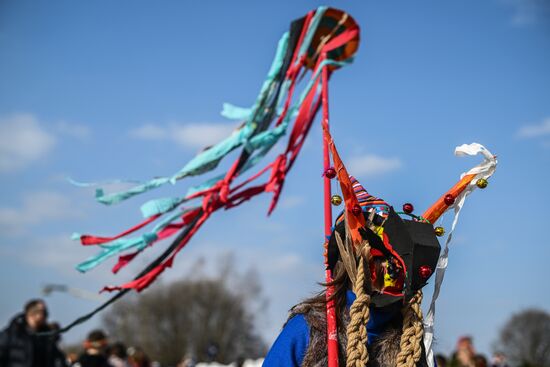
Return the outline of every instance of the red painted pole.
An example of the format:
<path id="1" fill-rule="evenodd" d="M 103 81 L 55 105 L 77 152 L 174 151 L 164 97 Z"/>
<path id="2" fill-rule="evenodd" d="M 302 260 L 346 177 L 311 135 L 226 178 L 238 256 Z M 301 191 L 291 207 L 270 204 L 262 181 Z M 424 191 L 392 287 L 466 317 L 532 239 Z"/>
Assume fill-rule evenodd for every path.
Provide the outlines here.
<path id="1" fill-rule="evenodd" d="M 326 290 L 327 304 L 327 341 L 328 367 L 338 367 L 338 340 L 337 325 L 334 301 L 329 299 L 333 293 L 333 287 L 328 286 Z M 330 179 L 324 174 L 324 204 L 325 260 L 328 264 L 327 257 L 328 238 L 331 234 L 332 230 L 331 186 Z M 329 76 L 328 67 L 325 65 L 322 70 L 321 82 L 322 86 L 322 103 L 323 109 L 322 126 L 328 130 L 329 126 L 328 93 L 328 80 Z M 323 137 L 323 150 L 324 172 L 330 167 L 330 159 L 328 146 L 328 142 Z M 327 269 L 325 272 L 326 283 L 332 281 L 331 270 Z M 326 54 L 322 54 L 322 60 L 326 59 Z"/>

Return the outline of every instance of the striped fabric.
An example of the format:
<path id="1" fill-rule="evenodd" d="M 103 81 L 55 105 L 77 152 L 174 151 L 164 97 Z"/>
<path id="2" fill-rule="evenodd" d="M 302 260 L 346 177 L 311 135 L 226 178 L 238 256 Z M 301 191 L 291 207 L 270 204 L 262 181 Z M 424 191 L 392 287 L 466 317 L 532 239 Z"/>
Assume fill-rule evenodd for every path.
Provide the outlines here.
<path id="1" fill-rule="evenodd" d="M 353 186 L 354 192 L 359 202 L 359 204 L 362 208 L 363 212 L 367 211 L 371 208 L 375 208 L 377 214 L 386 217 L 389 213 L 389 205 L 383 200 L 370 195 L 354 176 L 350 176 L 350 179 Z M 344 210 L 336 217 L 335 226 L 344 220 Z"/>

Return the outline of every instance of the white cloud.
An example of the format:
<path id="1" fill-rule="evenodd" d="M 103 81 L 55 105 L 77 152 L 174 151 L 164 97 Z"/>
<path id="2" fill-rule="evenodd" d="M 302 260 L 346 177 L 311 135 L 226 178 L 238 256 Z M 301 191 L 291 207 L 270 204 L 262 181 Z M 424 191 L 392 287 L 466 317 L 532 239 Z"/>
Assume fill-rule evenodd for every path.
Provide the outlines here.
<path id="1" fill-rule="evenodd" d="M 56 143 L 55 136 L 43 129 L 35 117 L 29 114 L 17 114 L 7 117 L 0 118 L 0 173 L 17 171 L 44 157 L 53 149 Z"/>
<path id="2" fill-rule="evenodd" d="M 63 121 L 53 124 L 50 132 L 44 126 L 34 115 L 25 113 L 26 114 L 16 114 L 8 116 L 0 117 L 0 173 L 15 172 L 23 169 L 46 156 L 54 149 L 58 142 L 58 136 L 62 136 L 82 140 L 89 138 L 91 134 L 89 127 L 81 124 L 68 123 Z"/>
<path id="3" fill-rule="evenodd" d="M 349 172 L 356 176 L 368 175 L 372 177 L 375 176 L 379 176 L 398 170 L 403 165 L 399 158 L 386 158 L 370 154 L 366 154 L 368 155 L 353 157 L 349 160 L 348 167 Z"/>
<path id="4" fill-rule="evenodd" d="M 89 127 L 85 125 L 73 123 L 69 123 L 64 121 L 60 121 L 55 126 L 56 130 L 59 134 L 74 138 L 81 140 L 85 140 L 91 136 L 91 131 Z"/>
<path id="5" fill-rule="evenodd" d="M 534 138 L 549 135 L 550 133 L 550 117 L 544 119 L 540 124 L 534 125 L 527 125 L 520 128 L 517 133 L 517 136 L 521 138 Z"/>
<path id="6" fill-rule="evenodd" d="M 163 140 L 172 141 L 186 148 L 200 149 L 217 143 L 230 135 L 235 130 L 235 126 L 222 123 L 190 123 L 188 124 L 171 124 L 167 126 L 162 126 L 151 124 L 147 124 L 130 131 L 130 136 L 140 139 L 149 140 Z"/>
<path id="7" fill-rule="evenodd" d="M 82 211 L 74 207 L 68 198 L 58 193 L 43 191 L 39 192 L 29 193 L 24 196 L 22 203 L 20 207 L 0 207 L 0 229 L 3 234 L 18 235 L 25 233 L 25 230 L 30 226 L 46 222 L 63 219 L 78 217 L 83 215 Z"/>
<path id="8" fill-rule="evenodd" d="M 305 198 L 301 196 L 286 196 L 281 199 L 279 205 L 278 203 L 279 208 L 284 209 L 292 209 L 301 206 L 305 203 Z"/>
<path id="9" fill-rule="evenodd" d="M 303 260 L 296 254 L 287 254 L 272 258 L 267 266 L 267 270 L 274 273 L 288 272 L 296 269 L 304 265 Z"/>
<path id="10" fill-rule="evenodd" d="M 214 144 L 219 142 L 231 134 L 235 127 L 226 124 L 204 123 L 195 123 L 177 127 L 173 129 L 174 137 L 173 135 L 174 140 L 185 146 L 200 148 Z"/>
<path id="11" fill-rule="evenodd" d="M 169 138 L 168 129 L 155 125 L 147 124 L 131 131 L 130 132 L 130 136 L 136 138 L 146 140 L 161 140 Z"/>

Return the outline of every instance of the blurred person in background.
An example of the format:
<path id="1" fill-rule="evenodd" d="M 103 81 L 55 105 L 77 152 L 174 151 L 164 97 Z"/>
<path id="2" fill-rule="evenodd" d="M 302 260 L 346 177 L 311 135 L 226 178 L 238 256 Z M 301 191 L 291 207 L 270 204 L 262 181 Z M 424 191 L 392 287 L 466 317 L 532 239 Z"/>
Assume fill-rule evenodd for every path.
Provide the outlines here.
<path id="1" fill-rule="evenodd" d="M 53 362 L 54 367 L 60 367 L 67 366 L 68 364 L 65 354 L 61 350 L 59 346 L 61 339 L 61 334 L 57 333 L 51 336 L 52 344 L 52 352 L 54 361 Z M 53 332 L 57 332 L 62 328 L 58 322 L 53 321 L 48 324 L 49 331 Z"/>
<path id="2" fill-rule="evenodd" d="M 116 342 L 111 345 L 108 349 L 108 360 L 112 367 L 130 367 L 128 360 L 127 349 L 124 344 L 120 342 Z"/>
<path id="3" fill-rule="evenodd" d="M 106 353 L 108 342 L 106 334 L 101 330 L 97 329 L 90 332 L 87 337 L 86 341 L 84 343 L 84 353 L 79 357 L 77 362 L 73 365 L 76 367 L 112 367 L 108 360 Z"/>
<path id="4" fill-rule="evenodd" d="M 441 354 L 437 354 L 435 357 L 436 362 L 437 366 L 438 367 L 446 367 L 447 365 L 447 358 L 443 355 Z"/>
<path id="5" fill-rule="evenodd" d="M 66 362 L 68 366 L 72 366 L 76 363 L 77 363 L 79 357 L 78 353 L 74 352 L 69 352 L 67 353 Z"/>
<path id="6" fill-rule="evenodd" d="M 509 367 L 508 363 L 507 363 L 505 355 L 499 352 L 498 352 L 494 354 L 491 363 L 491 367 Z"/>
<path id="7" fill-rule="evenodd" d="M 139 347 L 131 347 L 133 348 L 129 348 L 128 352 L 129 356 L 129 363 L 131 367 L 151 367 L 151 362 L 149 358 L 143 350 Z"/>
<path id="8" fill-rule="evenodd" d="M 196 362 L 194 357 L 190 355 L 185 355 L 178 364 L 177 367 L 194 367 L 196 366 Z"/>
<path id="9" fill-rule="evenodd" d="M 110 345 L 108 349 L 107 355 L 109 359 L 109 363 L 114 367 L 129 367 L 130 365 L 128 362 L 128 354 L 126 351 L 126 347 L 122 342 L 117 342 Z"/>
<path id="10" fill-rule="evenodd" d="M 476 362 L 475 358 L 476 354 L 472 339 L 470 336 L 463 336 L 458 340 L 456 350 L 453 354 L 449 366 L 454 367 L 476 367 Z"/>
<path id="11" fill-rule="evenodd" d="M 65 366 L 65 359 L 61 351 L 57 347 L 58 336 L 39 335 L 39 333 L 50 331 L 50 327 L 47 322 L 48 316 L 48 311 L 45 302 L 40 299 L 34 299 L 27 302 L 22 313 L 16 315 L 5 329 L 0 332 L 0 367 L 61 367 Z"/>
<path id="12" fill-rule="evenodd" d="M 488 363 L 486 358 L 483 355 L 479 354 L 475 356 L 475 366 L 478 367 L 488 367 Z"/>

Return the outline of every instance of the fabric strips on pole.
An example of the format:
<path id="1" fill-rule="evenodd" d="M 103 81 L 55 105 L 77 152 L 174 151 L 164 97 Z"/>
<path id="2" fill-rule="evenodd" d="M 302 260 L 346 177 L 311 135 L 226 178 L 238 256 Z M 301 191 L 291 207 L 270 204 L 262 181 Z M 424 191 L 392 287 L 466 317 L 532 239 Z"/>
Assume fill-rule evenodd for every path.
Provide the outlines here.
<path id="1" fill-rule="evenodd" d="M 149 247 L 176 235 L 175 239 L 165 252 L 131 281 L 121 285 L 104 287 L 104 291 L 144 290 L 167 268 L 172 266 L 175 257 L 213 213 L 220 209 L 229 209 L 239 205 L 264 192 L 273 193 L 268 213 L 275 209 L 287 175 L 300 152 L 321 104 L 322 70 L 333 71 L 351 62 L 358 43 L 358 28 L 354 21 L 343 12 L 331 8 L 322 7 L 291 23 L 290 31 L 285 33 L 280 40 L 271 66 L 254 104 L 248 109 L 225 104 L 222 113 L 225 117 L 243 122 L 230 136 L 191 159 L 181 170 L 170 176 L 160 177 L 137 184 L 133 181 L 116 180 L 109 183 L 132 183 L 133 187 L 124 191 L 108 193 L 101 187 L 96 190 L 96 201 L 106 205 L 112 205 L 167 184 L 174 184 L 185 177 L 203 175 L 216 169 L 223 158 L 237 149 L 242 149 L 226 172 L 216 174 L 202 183 L 187 189 L 184 196 L 150 200 L 141 206 L 143 220 L 130 228 L 112 236 L 99 236 L 87 234 L 76 234 L 72 237 L 87 246 L 98 246 L 100 252 L 77 265 L 78 271 L 87 272 L 112 257 L 119 257 L 112 270 L 115 274 Z M 245 173 L 255 167 L 277 144 L 288 133 L 286 148 L 272 161 L 248 177 L 244 177 Z M 297 86 L 309 70 L 311 75 L 306 79 L 299 95 L 294 96 Z M 100 184 L 72 182 L 79 186 L 96 186 Z"/>

